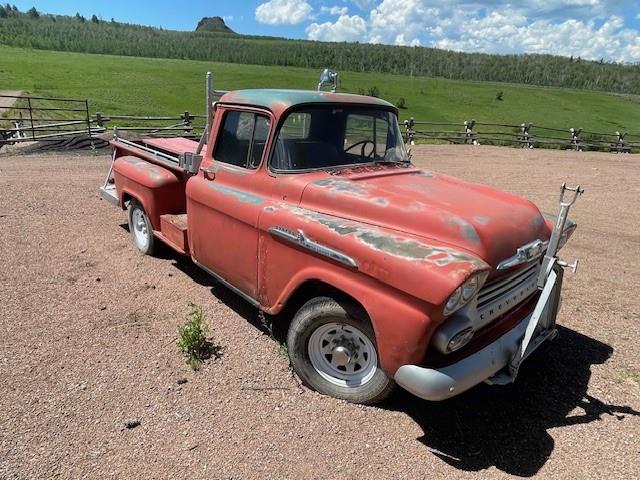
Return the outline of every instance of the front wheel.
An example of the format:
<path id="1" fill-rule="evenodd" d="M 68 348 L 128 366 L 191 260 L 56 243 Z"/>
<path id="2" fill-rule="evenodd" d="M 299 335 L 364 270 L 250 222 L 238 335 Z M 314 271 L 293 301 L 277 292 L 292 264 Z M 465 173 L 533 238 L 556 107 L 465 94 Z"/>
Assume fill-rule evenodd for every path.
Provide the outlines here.
<path id="1" fill-rule="evenodd" d="M 321 393 L 355 403 L 368 404 L 380 403 L 390 395 L 395 384 L 380 367 L 373 331 L 365 313 L 361 309 L 350 303 L 340 303 L 328 297 L 318 297 L 306 303 L 297 313 L 291 323 L 287 338 L 287 345 L 292 365 L 304 384 Z"/>

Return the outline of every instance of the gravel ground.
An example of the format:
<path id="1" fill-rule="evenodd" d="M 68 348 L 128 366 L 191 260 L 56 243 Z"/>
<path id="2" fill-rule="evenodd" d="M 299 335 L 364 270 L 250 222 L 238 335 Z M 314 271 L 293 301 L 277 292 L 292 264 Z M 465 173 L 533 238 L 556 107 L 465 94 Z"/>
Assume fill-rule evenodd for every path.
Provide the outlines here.
<path id="1" fill-rule="evenodd" d="M 640 156 L 481 147 L 414 146 L 414 157 L 419 165 L 511 191 L 529 198 L 548 211 L 555 211 L 560 182 L 580 182 L 587 190 L 572 212 L 580 227 L 563 253 L 566 259 L 581 258 L 580 272 L 566 275 L 560 339 L 528 359 L 516 384 L 506 387 L 481 386 L 445 403 L 427 403 L 400 391 L 382 408 L 356 406 L 321 396 L 298 385 L 276 343 L 259 328 L 257 311 L 184 260 L 168 252 L 156 259 L 136 254 L 124 225 L 126 215 L 98 198 L 97 189 L 110 164 L 107 156 L 44 156 L 0 157 L 0 375 L 4 382 L 0 403 L 0 478 L 396 478 L 400 479 L 541 477 L 548 478 L 638 478 L 640 474 L 640 353 L 639 332 L 640 252 Z M 176 331 L 188 312 L 188 301 L 202 305 L 215 340 L 225 347 L 223 358 L 209 362 L 197 373 L 190 371 L 176 350 Z M 125 429 L 126 420 L 139 420 L 137 428 Z"/>

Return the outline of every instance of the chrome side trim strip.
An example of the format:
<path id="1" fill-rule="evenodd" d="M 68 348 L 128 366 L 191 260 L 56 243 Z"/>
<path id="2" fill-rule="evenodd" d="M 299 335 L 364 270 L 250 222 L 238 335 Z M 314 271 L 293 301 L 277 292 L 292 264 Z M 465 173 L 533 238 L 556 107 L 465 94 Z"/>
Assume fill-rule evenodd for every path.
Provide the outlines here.
<path id="1" fill-rule="evenodd" d="M 357 262 L 352 258 L 341 252 L 316 242 L 307 237 L 302 230 L 298 230 L 297 234 L 285 228 L 279 226 L 275 226 L 268 229 L 270 233 L 288 242 L 313 252 L 319 255 L 326 257 L 352 268 L 358 268 Z"/>

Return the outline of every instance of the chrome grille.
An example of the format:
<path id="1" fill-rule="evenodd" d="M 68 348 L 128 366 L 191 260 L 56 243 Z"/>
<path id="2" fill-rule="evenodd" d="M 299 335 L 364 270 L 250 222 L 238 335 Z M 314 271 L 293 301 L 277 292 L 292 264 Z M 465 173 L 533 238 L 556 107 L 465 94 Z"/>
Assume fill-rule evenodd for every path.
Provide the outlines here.
<path id="1" fill-rule="evenodd" d="M 486 285 L 480 290 L 477 300 L 477 308 L 480 318 L 480 326 L 486 325 L 494 319 L 510 310 L 524 301 L 537 291 L 537 279 L 540 267 L 540 263 L 536 261 L 522 269 L 505 278 L 501 278 Z"/>

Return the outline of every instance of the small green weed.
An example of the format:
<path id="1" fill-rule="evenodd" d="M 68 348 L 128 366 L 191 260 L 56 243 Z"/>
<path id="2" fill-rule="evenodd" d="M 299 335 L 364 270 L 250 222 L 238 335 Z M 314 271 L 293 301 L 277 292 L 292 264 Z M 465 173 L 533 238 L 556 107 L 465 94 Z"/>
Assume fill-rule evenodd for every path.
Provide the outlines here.
<path id="1" fill-rule="evenodd" d="M 276 344 L 275 350 L 276 354 L 281 356 L 288 357 L 288 350 L 286 345 L 277 339 L 274 333 L 273 326 L 274 328 L 273 322 L 264 321 L 263 323 L 267 328 L 269 336 Z"/>
<path id="2" fill-rule="evenodd" d="M 93 141 L 92 143 L 91 141 L 90 146 L 90 151 L 91 155 L 96 156 L 98 155 L 97 149 Z"/>
<path id="3" fill-rule="evenodd" d="M 181 352 L 186 358 L 186 362 L 192 369 L 197 370 L 205 360 L 213 356 L 219 358 L 222 353 L 222 347 L 216 344 L 207 338 L 207 328 L 204 322 L 204 316 L 202 307 L 192 303 L 189 303 L 190 311 L 186 323 L 178 329 L 179 336 L 177 342 L 177 344 Z"/>

